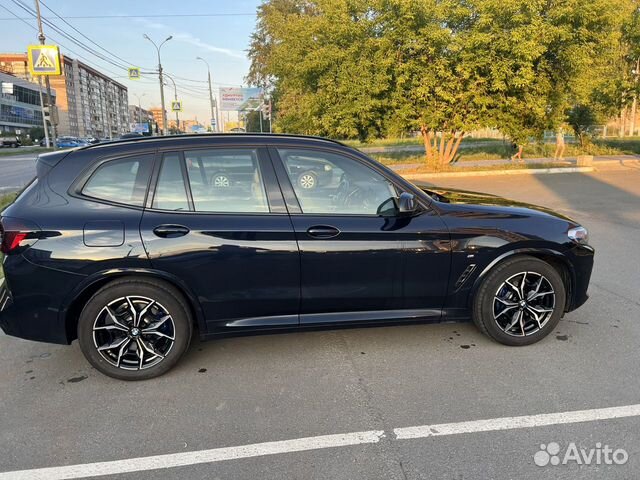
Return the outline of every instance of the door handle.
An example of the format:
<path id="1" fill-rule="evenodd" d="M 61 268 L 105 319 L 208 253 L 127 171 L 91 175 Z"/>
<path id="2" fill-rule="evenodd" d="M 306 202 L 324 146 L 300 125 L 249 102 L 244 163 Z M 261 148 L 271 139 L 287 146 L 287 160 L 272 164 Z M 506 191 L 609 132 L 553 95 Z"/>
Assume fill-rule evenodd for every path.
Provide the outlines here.
<path id="1" fill-rule="evenodd" d="M 334 227 L 330 226 L 322 225 L 317 226 L 313 226 L 307 229 L 307 234 L 310 236 L 315 238 L 324 239 L 334 238 L 340 234 L 340 230 Z"/>
<path id="2" fill-rule="evenodd" d="M 175 238 L 183 236 L 190 232 L 189 228 L 181 225 L 172 225 L 166 224 L 164 225 L 160 225 L 154 228 L 153 231 L 156 236 L 163 238 Z"/>

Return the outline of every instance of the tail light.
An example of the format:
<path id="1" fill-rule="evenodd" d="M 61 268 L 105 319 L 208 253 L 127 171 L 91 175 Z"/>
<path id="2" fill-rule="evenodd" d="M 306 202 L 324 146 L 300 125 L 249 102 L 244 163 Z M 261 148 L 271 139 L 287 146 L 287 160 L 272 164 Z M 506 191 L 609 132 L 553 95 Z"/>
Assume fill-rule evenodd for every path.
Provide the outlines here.
<path id="1" fill-rule="evenodd" d="M 0 217 L 0 252 L 6 255 L 20 253 L 35 243 L 40 236 L 40 228 L 31 222 L 11 217 Z"/>

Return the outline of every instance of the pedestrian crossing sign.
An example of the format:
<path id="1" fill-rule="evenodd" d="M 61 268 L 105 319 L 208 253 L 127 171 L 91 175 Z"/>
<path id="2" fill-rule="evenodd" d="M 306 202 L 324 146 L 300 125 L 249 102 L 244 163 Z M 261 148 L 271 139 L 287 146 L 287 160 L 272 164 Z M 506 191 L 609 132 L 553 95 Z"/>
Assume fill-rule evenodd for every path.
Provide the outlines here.
<path id="1" fill-rule="evenodd" d="M 32 76 L 43 75 L 61 75 L 61 66 L 59 50 L 58 46 L 52 45 L 30 45 L 28 48 L 28 63 L 30 72 Z"/>
<path id="2" fill-rule="evenodd" d="M 172 101 L 171 104 L 171 110 L 174 112 L 181 112 L 182 110 L 182 102 L 180 101 Z"/>
<path id="3" fill-rule="evenodd" d="M 140 68 L 138 67 L 132 67 L 128 68 L 128 76 L 130 80 L 139 80 L 140 78 Z"/>

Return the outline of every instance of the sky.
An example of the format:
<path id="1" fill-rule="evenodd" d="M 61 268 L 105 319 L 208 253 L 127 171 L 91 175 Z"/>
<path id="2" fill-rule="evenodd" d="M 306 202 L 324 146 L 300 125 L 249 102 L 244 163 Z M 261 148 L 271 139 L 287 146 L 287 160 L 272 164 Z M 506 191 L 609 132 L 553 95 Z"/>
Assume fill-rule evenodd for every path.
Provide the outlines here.
<path id="1" fill-rule="evenodd" d="M 145 33 L 158 44 L 170 35 L 174 38 L 163 45 L 161 52 L 162 68 L 175 78 L 179 98 L 184 103 L 181 118 L 198 120 L 208 125 L 210 114 L 207 85 L 207 66 L 195 57 L 203 57 L 210 65 L 215 96 L 220 86 L 241 86 L 250 66 L 246 54 L 256 19 L 256 10 L 261 0 L 237 0 L 233 1 L 213 0 L 194 2 L 158 0 L 42 0 L 41 5 L 42 17 L 116 63 L 156 70 L 157 66 L 157 54 L 153 45 L 142 37 Z M 150 73 L 137 81 L 129 80 L 125 69 L 109 63 L 63 37 L 45 24 L 44 29 L 48 44 L 59 44 L 62 53 L 86 63 L 129 87 L 129 104 L 137 104 L 139 94 L 141 106 L 147 108 L 161 105 L 158 76 Z M 25 52 L 28 44 L 37 44 L 36 20 L 10 0 L 0 0 L 0 51 L 5 52 Z M 169 81 L 170 87 L 164 87 L 167 106 L 175 94 L 173 84 Z M 33 10 L 34 0 L 20 0 Z M 70 25 L 54 15 L 53 11 L 67 21 Z M 73 18 L 98 16 L 104 18 Z M 96 44 L 110 52 L 102 51 Z M 17 19 L 12 13 L 18 15 L 22 20 Z"/>

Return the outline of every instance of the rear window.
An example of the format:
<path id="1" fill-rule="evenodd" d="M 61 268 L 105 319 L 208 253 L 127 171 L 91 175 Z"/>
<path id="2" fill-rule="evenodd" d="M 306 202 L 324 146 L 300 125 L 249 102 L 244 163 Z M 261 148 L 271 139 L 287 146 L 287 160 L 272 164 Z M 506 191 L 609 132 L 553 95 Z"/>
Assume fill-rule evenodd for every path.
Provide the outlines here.
<path id="1" fill-rule="evenodd" d="M 143 155 L 107 161 L 99 166 L 93 173 L 82 190 L 82 195 L 111 202 L 136 206 L 143 206 L 153 155 Z"/>

